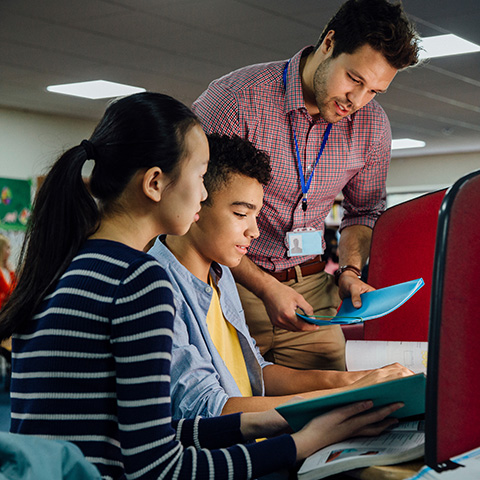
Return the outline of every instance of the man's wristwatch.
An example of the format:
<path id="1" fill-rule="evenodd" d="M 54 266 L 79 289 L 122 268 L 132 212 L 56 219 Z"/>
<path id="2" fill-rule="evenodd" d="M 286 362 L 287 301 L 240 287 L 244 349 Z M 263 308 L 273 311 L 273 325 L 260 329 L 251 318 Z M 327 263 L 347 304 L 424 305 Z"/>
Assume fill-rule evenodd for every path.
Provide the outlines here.
<path id="1" fill-rule="evenodd" d="M 361 277 L 361 273 L 360 269 L 352 265 L 343 265 L 338 268 L 334 273 L 335 281 L 336 285 L 338 285 L 340 276 L 346 271 L 351 271 L 356 274 L 360 279 Z"/>

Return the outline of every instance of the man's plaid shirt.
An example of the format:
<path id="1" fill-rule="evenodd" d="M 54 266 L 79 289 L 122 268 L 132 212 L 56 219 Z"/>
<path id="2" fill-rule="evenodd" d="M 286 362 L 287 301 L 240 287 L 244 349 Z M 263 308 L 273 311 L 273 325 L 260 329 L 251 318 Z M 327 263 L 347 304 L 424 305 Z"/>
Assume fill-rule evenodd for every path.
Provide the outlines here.
<path id="1" fill-rule="evenodd" d="M 258 221 L 261 236 L 252 242 L 248 255 L 258 265 L 269 270 L 281 270 L 305 261 L 310 257 L 287 257 L 286 233 L 298 227 L 309 226 L 321 230 L 336 196 L 342 191 L 344 196 L 343 205 L 345 212 L 340 228 L 356 224 L 372 226 L 385 207 L 385 184 L 390 159 L 391 139 L 390 127 L 386 114 L 377 102 L 373 100 L 357 112 L 333 125 L 325 149 L 315 170 L 308 195 L 308 208 L 304 216 L 301 206 L 301 189 L 291 123 L 294 123 L 304 173 L 307 178 L 316 160 L 327 124 L 323 119 L 313 120 L 306 110 L 302 94 L 299 66 L 304 49 L 292 58 L 289 64 L 287 90 L 283 84 L 283 73 L 287 60 L 249 66 L 233 72 L 211 83 L 208 88 L 194 103 L 193 108 L 208 133 L 236 134 L 251 141 L 256 147 L 270 154 L 273 178 L 265 188 L 264 203 Z"/>

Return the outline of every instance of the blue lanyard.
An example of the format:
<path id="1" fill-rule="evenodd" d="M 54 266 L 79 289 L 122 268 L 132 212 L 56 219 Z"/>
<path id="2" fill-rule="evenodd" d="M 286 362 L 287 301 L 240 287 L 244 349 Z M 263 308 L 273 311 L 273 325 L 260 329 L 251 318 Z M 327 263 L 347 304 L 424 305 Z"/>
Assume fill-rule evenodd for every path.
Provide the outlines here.
<path id="1" fill-rule="evenodd" d="M 302 191 L 302 210 L 305 212 L 307 209 L 307 195 L 314 173 L 316 167 L 319 161 L 322 154 L 332 127 L 332 123 L 329 123 L 324 134 L 323 140 L 316 160 L 311 173 L 306 183 L 305 178 L 303 172 L 302 164 L 299 151 L 295 128 L 293 124 L 290 119 L 290 112 L 289 114 L 289 120 L 292 128 L 295 146 L 297 160 Z M 283 80 L 285 91 L 287 87 L 287 76 L 290 59 L 286 65 L 284 69 L 283 76 Z"/>

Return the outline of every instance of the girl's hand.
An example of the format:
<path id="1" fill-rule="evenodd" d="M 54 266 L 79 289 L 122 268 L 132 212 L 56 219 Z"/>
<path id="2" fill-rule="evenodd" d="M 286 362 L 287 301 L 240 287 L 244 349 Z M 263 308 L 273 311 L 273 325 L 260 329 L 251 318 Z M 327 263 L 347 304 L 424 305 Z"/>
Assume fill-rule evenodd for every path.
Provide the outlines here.
<path id="1" fill-rule="evenodd" d="M 394 418 L 386 418 L 395 411 L 404 406 L 404 403 L 395 403 L 381 408 L 375 411 L 368 412 L 373 406 L 373 401 L 364 401 L 341 407 L 321 416 L 317 417 L 311 421 L 300 431 L 292 435 L 297 448 L 297 461 L 305 458 L 320 449 L 326 446 L 354 436 L 374 436 L 379 434 L 392 425 L 398 423 L 398 420 Z"/>

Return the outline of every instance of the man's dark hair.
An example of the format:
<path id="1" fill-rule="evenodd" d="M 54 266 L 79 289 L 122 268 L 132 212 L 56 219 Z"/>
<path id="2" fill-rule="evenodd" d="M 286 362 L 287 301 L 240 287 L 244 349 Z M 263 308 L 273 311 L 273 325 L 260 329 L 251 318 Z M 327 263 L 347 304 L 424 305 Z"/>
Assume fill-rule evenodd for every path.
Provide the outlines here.
<path id="1" fill-rule="evenodd" d="M 210 158 L 207 171 L 204 177 L 204 183 L 209 196 L 203 204 L 210 205 L 211 196 L 216 192 L 226 187 L 231 180 L 232 175 L 237 174 L 243 175 L 257 180 L 261 184 L 266 185 L 270 179 L 271 173 L 271 169 L 268 154 L 258 149 L 249 141 L 235 135 L 230 137 L 226 135 L 211 134 L 207 135 L 210 149 Z"/>
<path id="2" fill-rule="evenodd" d="M 419 46 L 419 37 L 413 25 L 408 19 L 400 3 L 391 3 L 386 0 L 347 0 L 331 19 L 323 31 L 316 45 L 315 50 L 320 46 L 329 31 L 334 31 L 334 47 L 331 59 L 337 57 L 342 53 L 351 54 L 359 48 L 366 44 L 370 45 L 373 49 L 381 52 L 391 66 L 398 70 L 414 65 L 418 62 Z"/>

